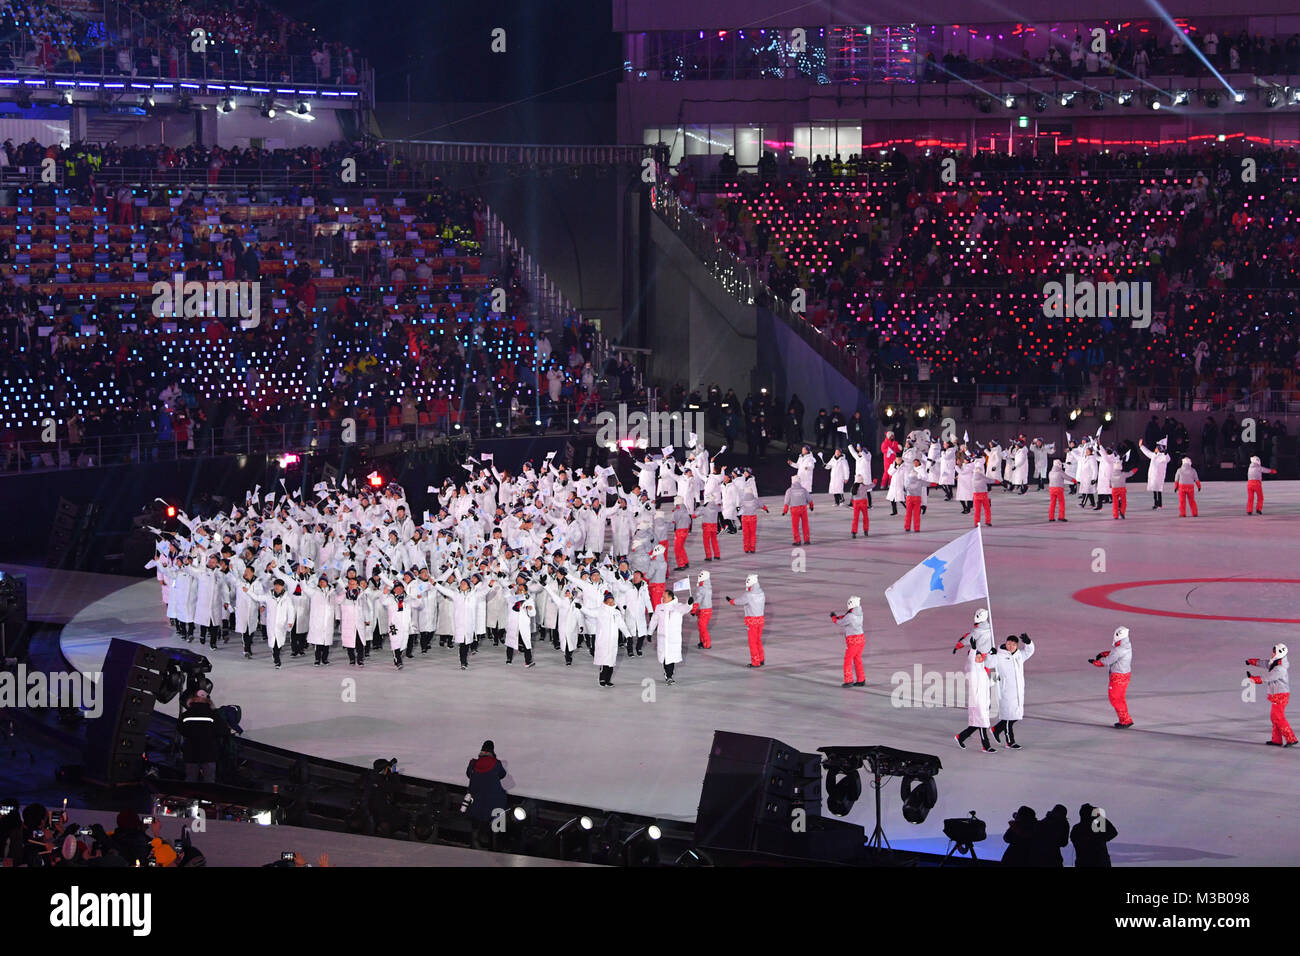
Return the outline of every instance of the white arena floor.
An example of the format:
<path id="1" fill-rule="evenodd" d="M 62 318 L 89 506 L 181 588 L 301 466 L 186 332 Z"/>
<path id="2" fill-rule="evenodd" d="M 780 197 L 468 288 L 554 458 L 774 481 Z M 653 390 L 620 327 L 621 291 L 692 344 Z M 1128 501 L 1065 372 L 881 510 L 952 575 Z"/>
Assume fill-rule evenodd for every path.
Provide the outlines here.
<path id="1" fill-rule="evenodd" d="M 768 596 L 765 668 L 750 670 L 741 613 L 723 605 L 714 612 L 712 651 L 696 651 L 692 624 L 675 686 L 667 686 L 653 654 L 619 663 L 613 689 L 601 689 L 584 649 L 567 669 L 559 652 L 542 647 L 534 669 L 505 665 L 503 649 L 483 648 L 462 673 L 452 651 L 436 648 L 397 673 L 386 649 L 362 670 L 351 668 L 337 643 L 328 669 L 297 657 L 275 672 L 264 641 L 247 662 L 235 640 L 209 655 L 217 703 L 239 703 L 249 738 L 362 766 L 393 755 L 407 774 L 457 781 L 484 738 L 494 738 L 515 793 L 673 819 L 693 820 L 714 729 L 772 736 L 808 752 L 820 746 L 883 744 L 940 756 L 939 804 L 919 827 L 903 821 L 896 779 L 885 784 L 884 829 L 894 847 L 943 853 L 942 820 L 974 810 L 989 824 L 986 856 L 1001 856 L 1004 824 L 1022 803 L 1041 813 L 1062 802 L 1074 823 L 1084 801 L 1102 807 L 1120 832 L 1110 849 L 1116 865 L 1295 864 L 1300 858 L 1300 831 L 1295 824 L 1300 748 L 1267 748 L 1269 706 L 1260 687 L 1253 702 L 1243 701 L 1244 658 L 1265 657 L 1278 640 L 1300 650 L 1300 482 L 1266 483 L 1266 516 L 1245 516 L 1245 484 L 1208 484 L 1200 497 L 1200 518 L 1179 519 L 1174 494 L 1155 512 L 1142 485 L 1131 486 L 1127 521 L 1070 504 L 1068 524 L 1047 523 L 1047 493 L 992 494 L 993 524 L 984 535 L 994 625 L 999 639 L 1025 630 L 1038 650 L 1026 666 L 1026 718 L 1018 727 L 1019 751 L 958 750 L 951 735 L 966 725 L 965 707 L 895 707 L 890 700 L 893 674 L 960 672 L 964 659 L 950 653 L 978 605 L 926 611 L 902 627 L 894 625 L 883 592 L 898 576 L 971 526 L 956 504 L 932 494 L 922 534 L 907 534 L 877 493 L 870 538 L 849 538 L 849 511 L 819 493 L 805 572 L 792 571 L 789 525 L 776 508 L 760 520 L 758 555 L 742 556 L 739 536 L 722 536 L 723 561 L 704 564 L 698 534 L 689 543 L 693 568 L 712 571 L 715 599 L 742 591 L 744 575 L 757 571 Z M 65 657 L 80 671 L 98 670 L 110 637 L 173 644 L 154 581 L 149 578 L 89 603 L 62 632 Z M 1120 623 L 1130 627 L 1135 651 L 1129 701 L 1136 727 L 1117 731 L 1106 698 L 1106 672 L 1088 664 Z M 827 618 L 851 594 L 861 594 L 868 630 L 867 688 L 841 688 L 842 631 Z M 869 787 L 848 819 L 871 828 L 875 816 Z"/>

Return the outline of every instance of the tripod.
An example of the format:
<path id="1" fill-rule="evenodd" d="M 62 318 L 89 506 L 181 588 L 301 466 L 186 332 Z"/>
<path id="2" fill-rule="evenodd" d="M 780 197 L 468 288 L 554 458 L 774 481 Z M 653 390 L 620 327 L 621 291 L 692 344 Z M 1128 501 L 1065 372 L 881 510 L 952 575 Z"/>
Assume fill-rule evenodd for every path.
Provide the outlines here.
<path id="1" fill-rule="evenodd" d="M 867 847 L 878 849 L 884 848 L 893 851 L 883 830 L 881 822 L 881 791 L 883 786 L 881 773 L 879 771 L 877 761 L 872 760 L 872 786 L 875 796 L 875 807 L 876 823 L 872 834 L 867 843 Z"/>

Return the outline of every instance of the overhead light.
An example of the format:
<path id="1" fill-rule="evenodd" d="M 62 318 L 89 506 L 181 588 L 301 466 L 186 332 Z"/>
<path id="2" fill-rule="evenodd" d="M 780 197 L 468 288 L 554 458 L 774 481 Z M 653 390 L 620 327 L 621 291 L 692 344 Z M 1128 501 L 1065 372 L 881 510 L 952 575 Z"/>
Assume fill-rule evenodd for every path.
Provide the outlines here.
<path id="1" fill-rule="evenodd" d="M 300 115 L 305 115 L 311 113 L 311 105 L 309 101 L 305 100 L 302 100 L 297 103 L 296 112 Z"/>
<path id="2" fill-rule="evenodd" d="M 137 98 L 137 104 L 140 108 L 148 110 L 155 108 L 155 100 L 151 94 L 140 94 Z"/>
<path id="3" fill-rule="evenodd" d="M 1133 93 L 1130 91 L 1123 91 L 1116 95 L 1116 99 L 1118 105 L 1125 106 L 1131 105 L 1133 97 Z"/>
<path id="4" fill-rule="evenodd" d="M 1246 98 L 1246 94 L 1241 91 L 1233 91 L 1232 98 L 1235 103 L 1240 104 L 1245 102 Z"/>
<path id="5" fill-rule="evenodd" d="M 217 109 L 218 113 L 232 113 L 236 108 L 236 104 L 234 98 L 230 97 L 224 97 L 218 102 Z"/>
<path id="6" fill-rule="evenodd" d="M 269 118 L 274 118 L 277 112 L 274 105 L 274 101 L 271 97 L 266 97 L 260 102 L 259 110 L 262 116 Z"/>
<path id="7" fill-rule="evenodd" d="M 1291 99 L 1293 103 L 1300 103 L 1300 88 L 1294 88 L 1291 93 Z M 1244 99 L 1244 93 L 1243 96 Z"/>
<path id="8" fill-rule="evenodd" d="M 1262 96 L 1262 100 L 1265 106 L 1269 108 L 1273 108 L 1277 105 L 1278 99 L 1277 93 L 1275 89 L 1268 89 L 1263 92 Z"/>
<path id="9" fill-rule="evenodd" d="M 1013 109 L 1016 105 L 1016 99 L 1014 95 L 1007 94 L 1003 99 L 1003 105 L 1008 109 Z"/>
<path id="10" fill-rule="evenodd" d="M 1074 96 L 1074 92 L 1068 92 L 1066 93 L 1061 93 L 1058 99 L 1058 102 L 1061 107 L 1071 107 L 1073 102 Z"/>
<path id="11" fill-rule="evenodd" d="M 1178 90 L 1174 92 L 1173 101 L 1173 105 L 1176 106 L 1183 105 L 1188 101 L 1189 95 L 1186 90 Z"/>
<path id="12" fill-rule="evenodd" d="M 72 90 L 64 90 L 61 95 L 61 102 L 65 105 L 72 105 L 74 102 L 74 95 Z"/>
<path id="13" fill-rule="evenodd" d="M 1150 92 L 1144 97 L 1144 101 L 1149 108 L 1153 110 L 1159 110 L 1161 106 L 1157 92 Z"/>

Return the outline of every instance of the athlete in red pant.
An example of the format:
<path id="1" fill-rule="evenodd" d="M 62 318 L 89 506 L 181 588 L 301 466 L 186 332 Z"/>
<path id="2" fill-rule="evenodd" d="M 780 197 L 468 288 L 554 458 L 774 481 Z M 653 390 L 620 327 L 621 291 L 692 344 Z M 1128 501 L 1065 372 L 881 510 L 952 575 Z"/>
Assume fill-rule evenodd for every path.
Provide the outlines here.
<path id="1" fill-rule="evenodd" d="M 791 486 L 784 495 L 782 515 L 789 514 L 791 518 L 793 545 L 810 544 L 810 533 L 808 511 L 814 507 L 811 497 L 796 475 L 791 477 Z"/>
<path id="2" fill-rule="evenodd" d="M 746 579 L 746 592 L 739 603 L 728 596 L 726 600 L 732 605 L 743 609 L 751 657 L 750 668 L 762 667 L 766 661 L 761 637 L 765 618 L 765 596 L 759 585 L 757 574 L 749 574 Z"/>
<path id="3" fill-rule="evenodd" d="M 1131 664 L 1132 654 L 1128 627 L 1120 626 L 1115 631 L 1111 649 L 1101 652 L 1089 661 L 1096 667 L 1109 666 L 1108 699 L 1116 714 L 1117 719 L 1114 726 L 1118 728 L 1128 728 L 1134 724 L 1127 707 L 1126 695 L 1131 676 Z"/>
<path id="4" fill-rule="evenodd" d="M 1065 475 L 1063 467 L 1063 462 L 1059 459 L 1055 459 L 1048 476 L 1050 501 L 1049 508 L 1049 521 L 1067 521 L 1065 514 Z M 1058 505 L 1060 517 L 1057 517 Z"/>
<path id="5" fill-rule="evenodd" d="M 683 570 L 689 568 L 689 559 L 685 546 L 689 533 L 689 528 L 676 528 L 674 535 L 674 556 L 677 563 L 676 570 Z"/>
<path id="6" fill-rule="evenodd" d="M 656 567 L 657 560 L 665 555 L 664 546 L 660 543 L 652 549 L 650 558 L 651 562 L 651 569 L 647 578 L 651 609 L 655 609 L 661 601 L 666 590 L 666 579 L 655 580 L 662 574 L 666 576 L 666 569 Z"/>
<path id="7" fill-rule="evenodd" d="M 715 519 L 711 522 L 706 520 L 701 526 L 703 543 L 705 554 L 705 561 L 720 559 L 720 552 L 718 540 L 717 505 L 706 505 L 705 517 L 709 517 L 710 511 Z"/>
<path id="8" fill-rule="evenodd" d="M 1286 708 L 1289 702 L 1288 650 L 1286 645 L 1279 643 L 1273 647 L 1271 657 L 1266 661 L 1256 658 L 1246 659 L 1246 666 L 1265 669 L 1264 676 L 1247 673 L 1247 677 L 1256 684 L 1266 683 L 1268 691 L 1267 699 L 1270 703 L 1270 717 L 1272 732 L 1268 745 L 1289 747 L 1297 745 L 1297 738 L 1286 717 Z"/>
<path id="9" fill-rule="evenodd" d="M 852 502 L 852 526 L 851 530 L 852 536 L 856 538 L 858 531 L 859 519 L 861 519 L 863 537 L 869 535 L 869 495 L 870 491 L 869 484 L 864 481 L 854 484 L 851 498 Z"/>
<path id="10" fill-rule="evenodd" d="M 844 628 L 846 647 L 843 665 L 843 687 L 858 686 L 865 686 L 865 674 L 862 658 L 865 648 L 865 636 L 859 596 L 851 596 L 848 601 L 846 614 L 838 615 L 831 611 L 830 618 Z"/>
<path id="11" fill-rule="evenodd" d="M 712 605 L 712 592 L 710 580 L 710 575 L 708 571 L 700 571 L 697 577 L 697 586 L 694 598 L 694 602 L 689 613 L 696 615 L 699 638 L 697 648 L 708 649 L 712 646 L 708 626 L 713 612 Z"/>
<path id="12" fill-rule="evenodd" d="M 1262 485 L 1262 474 L 1276 474 L 1276 469 L 1264 468 L 1258 456 L 1252 456 L 1248 467 L 1247 486 L 1248 496 L 1247 515 L 1253 514 L 1262 515 L 1263 496 Z"/>
<path id="13" fill-rule="evenodd" d="M 978 526 L 980 522 L 981 511 L 983 512 L 986 525 L 991 525 L 991 505 L 989 495 L 987 491 L 976 491 L 973 495 L 973 526 Z"/>
<path id="14" fill-rule="evenodd" d="M 1193 517 L 1199 516 L 1194 492 L 1201 491 L 1201 484 L 1197 473 L 1193 466 L 1190 458 L 1184 457 L 1181 466 L 1175 475 L 1174 481 L 1179 503 L 1179 517 L 1185 517 L 1189 505 Z"/>

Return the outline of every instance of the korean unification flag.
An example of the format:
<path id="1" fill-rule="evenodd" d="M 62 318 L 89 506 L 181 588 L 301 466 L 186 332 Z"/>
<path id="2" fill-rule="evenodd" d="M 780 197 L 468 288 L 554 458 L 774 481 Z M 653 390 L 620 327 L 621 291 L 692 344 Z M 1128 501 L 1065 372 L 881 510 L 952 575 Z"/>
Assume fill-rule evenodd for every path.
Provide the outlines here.
<path id="1" fill-rule="evenodd" d="M 885 593 L 896 623 L 901 625 L 926 608 L 951 606 L 989 596 L 982 545 L 981 529 L 977 527 L 937 551 L 887 588 Z"/>

